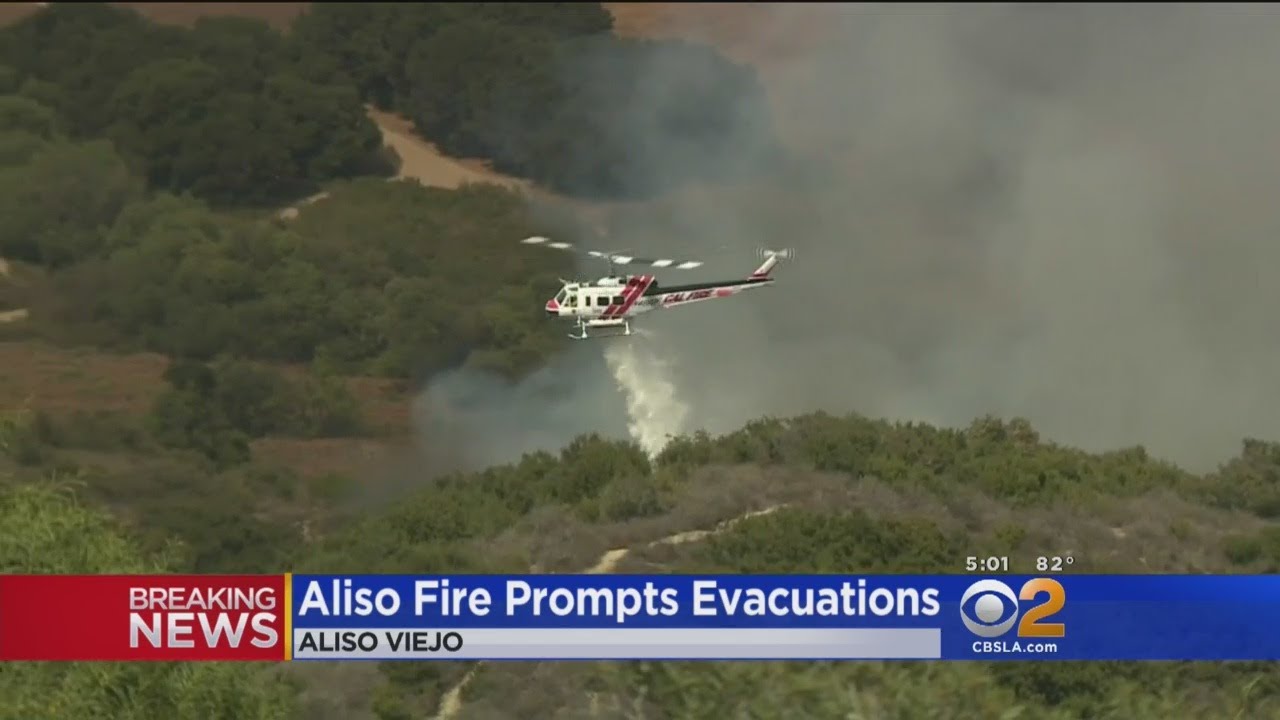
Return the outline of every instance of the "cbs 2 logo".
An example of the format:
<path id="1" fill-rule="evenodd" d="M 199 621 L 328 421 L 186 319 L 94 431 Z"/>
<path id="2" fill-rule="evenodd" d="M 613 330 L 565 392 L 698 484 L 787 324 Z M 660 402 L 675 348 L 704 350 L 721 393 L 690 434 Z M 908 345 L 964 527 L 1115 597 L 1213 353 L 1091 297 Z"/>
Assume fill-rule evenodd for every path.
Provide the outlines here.
<path id="1" fill-rule="evenodd" d="M 1050 578 L 1035 578 L 1024 583 L 1017 594 L 1004 582 L 988 579 L 973 583 L 964 593 L 960 602 L 961 619 L 968 630 L 979 637 L 994 638 L 1004 635 L 1017 623 L 1017 636 L 1024 638 L 1061 638 L 1065 636 L 1065 624 L 1042 622 L 1061 611 L 1065 605 L 1066 593 L 1060 582 Z M 1043 594 L 1049 596 L 1042 603 L 1027 608 L 1019 617 L 1019 601 L 1031 601 Z M 972 607 L 967 607 L 972 598 Z"/>

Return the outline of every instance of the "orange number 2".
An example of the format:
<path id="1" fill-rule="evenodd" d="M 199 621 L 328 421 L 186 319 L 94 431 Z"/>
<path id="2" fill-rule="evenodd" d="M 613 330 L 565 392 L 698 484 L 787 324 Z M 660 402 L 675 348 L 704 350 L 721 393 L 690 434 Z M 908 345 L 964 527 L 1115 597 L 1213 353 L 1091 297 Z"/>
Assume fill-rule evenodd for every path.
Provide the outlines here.
<path id="1" fill-rule="evenodd" d="M 1055 638 L 1065 637 L 1065 625 L 1061 623 L 1045 623 L 1041 621 L 1053 616 L 1062 610 L 1065 604 L 1066 596 L 1065 590 L 1059 581 L 1049 578 L 1036 578 L 1025 583 L 1018 594 L 1021 601 L 1031 601 L 1041 594 L 1047 594 L 1048 598 L 1040 604 L 1027 610 L 1019 621 L 1018 637 Z"/>

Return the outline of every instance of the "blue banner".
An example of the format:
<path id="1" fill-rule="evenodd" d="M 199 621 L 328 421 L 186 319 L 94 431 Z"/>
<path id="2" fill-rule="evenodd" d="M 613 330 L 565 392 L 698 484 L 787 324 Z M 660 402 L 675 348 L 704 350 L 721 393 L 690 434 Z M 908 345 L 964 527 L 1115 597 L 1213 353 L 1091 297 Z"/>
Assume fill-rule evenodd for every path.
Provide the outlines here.
<path id="1" fill-rule="evenodd" d="M 672 658 L 765 658 L 1009 660 L 1280 660 L 1280 576 L 924 576 L 900 575 L 690 576 L 680 575 L 346 576 L 292 575 L 292 627 L 314 653 L 318 644 L 367 630 L 385 635 L 425 630 L 462 633 L 476 653 L 491 652 L 522 660 L 523 643 L 546 650 L 537 657 L 585 659 L 624 656 L 617 647 L 637 647 Z M 614 643 L 613 655 L 592 650 L 593 645 Z M 573 646 L 558 653 L 546 649 L 557 640 Z M 680 645 L 682 636 L 701 644 L 702 650 Z M 660 651 L 652 649 L 659 636 L 672 638 Z M 749 651 L 734 637 L 751 638 Z"/>

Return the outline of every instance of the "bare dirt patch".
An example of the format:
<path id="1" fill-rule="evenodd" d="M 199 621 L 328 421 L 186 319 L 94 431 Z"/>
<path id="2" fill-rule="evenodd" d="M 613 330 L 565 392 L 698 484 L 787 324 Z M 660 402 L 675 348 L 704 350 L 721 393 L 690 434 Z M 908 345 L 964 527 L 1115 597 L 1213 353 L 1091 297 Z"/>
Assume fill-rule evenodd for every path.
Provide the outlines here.
<path id="1" fill-rule="evenodd" d="M 402 163 L 399 177 L 415 179 L 427 186 L 452 189 L 468 183 L 486 183 L 517 188 L 528 188 L 528 182 L 491 171 L 486 161 L 475 159 L 457 159 L 445 156 L 434 145 L 417 135 L 411 121 L 399 115 L 370 108 L 369 115 L 382 131 L 385 144 L 390 145 L 399 155 Z"/>
<path id="2" fill-rule="evenodd" d="M 14 304 L 25 305 L 25 294 L 22 286 L 27 283 L 15 278 L 12 264 L 4 258 L 0 258 L 0 291 L 0 324 L 14 323 L 25 320 L 29 317 L 29 310 L 24 307 L 13 307 Z"/>
<path id="3" fill-rule="evenodd" d="M 29 311 L 24 308 L 5 311 L 0 311 L 0 324 L 17 322 L 26 319 L 29 315 Z"/>

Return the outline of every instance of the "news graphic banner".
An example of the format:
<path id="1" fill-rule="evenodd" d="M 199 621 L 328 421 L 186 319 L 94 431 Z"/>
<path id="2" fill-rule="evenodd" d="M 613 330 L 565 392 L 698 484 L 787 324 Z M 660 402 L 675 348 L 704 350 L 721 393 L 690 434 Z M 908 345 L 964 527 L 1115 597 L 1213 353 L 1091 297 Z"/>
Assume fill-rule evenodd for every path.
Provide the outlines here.
<path id="1" fill-rule="evenodd" d="M 57 575 L 0 575 L 0 660 L 48 660 L 187 661 L 210 660 L 278 661 L 286 658 L 288 615 L 288 576 L 118 575 L 65 576 Z"/>
<path id="2" fill-rule="evenodd" d="M 1277 660 L 1280 652 L 1280 576 L 843 576 L 522 575 L 518 576 L 285 575 L 281 576 L 0 576 L 0 660 L 864 660 Z"/>

